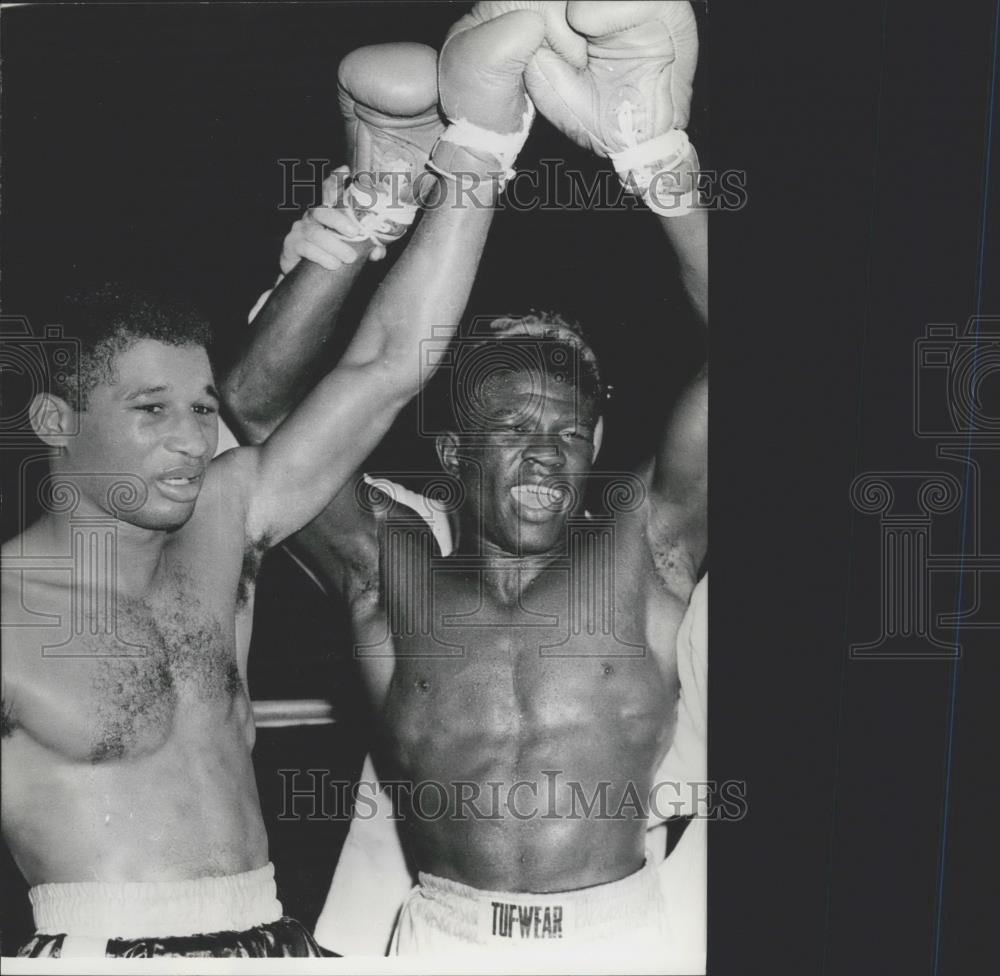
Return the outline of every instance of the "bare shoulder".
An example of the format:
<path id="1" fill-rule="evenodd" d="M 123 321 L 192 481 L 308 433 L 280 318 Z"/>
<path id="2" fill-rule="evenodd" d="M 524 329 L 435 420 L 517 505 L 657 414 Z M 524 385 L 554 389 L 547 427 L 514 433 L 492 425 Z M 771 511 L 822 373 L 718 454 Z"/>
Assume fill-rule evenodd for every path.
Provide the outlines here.
<path id="1" fill-rule="evenodd" d="M 221 485 L 234 490 L 242 490 L 251 483 L 259 467 L 260 448 L 253 446 L 239 446 L 230 449 L 214 457 L 208 467 L 205 487 L 212 485 Z"/>
<path id="2" fill-rule="evenodd" d="M 5 564 L 12 563 L 19 556 L 37 554 L 38 544 L 38 534 L 36 524 L 29 526 L 22 532 L 5 541 L 0 549 L 0 556 Z"/>
<path id="3" fill-rule="evenodd" d="M 242 529 L 237 529 L 237 525 L 245 527 L 248 501 L 253 487 L 257 463 L 258 448 L 240 447 L 229 450 L 213 459 L 207 469 L 205 481 L 195 507 L 194 515 L 185 529 L 203 530 L 208 523 L 226 529 L 227 534 L 240 535 Z"/>
<path id="4" fill-rule="evenodd" d="M 44 635 L 51 633 L 52 620 L 60 619 L 52 614 L 69 612 L 69 601 L 65 600 L 65 606 L 54 604 L 50 593 L 39 593 L 39 589 L 58 590 L 50 585 L 46 587 L 46 577 L 54 574 L 44 572 L 46 562 L 56 563 L 57 556 L 48 560 L 38 554 L 34 533 L 30 529 L 4 543 L 0 552 L 0 581 L 2 592 L 0 611 L 0 632 L 2 647 L 3 722 L 6 735 L 12 728 L 13 701 L 20 680 L 37 660 Z M 39 606 L 45 606 L 46 613 L 39 613 Z"/>
<path id="5" fill-rule="evenodd" d="M 20 534 L 4 542 L 0 548 L 0 561 L 5 565 L 24 550 L 24 534 Z M 6 587 L 6 576 L 2 578 Z"/>
<path id="6" fill-rule="evenodd" d="M 60 580 L 52 570 L 66 570 L 70 556 L 68 548 L 61 552 L 50 551 L 52 543 L 45 543 L 36 528 L 32 526 L 3 544 L 0 554 L 0 583 L 2 587 L 2 618 L 0 622 L 4 628 L 5 650 L 14 639 L 14 635 L 20 635 L 26 625 L 38 627 L 39 619 L 28 607 L 30 593 L 49 583 L 49 589 Z"/>

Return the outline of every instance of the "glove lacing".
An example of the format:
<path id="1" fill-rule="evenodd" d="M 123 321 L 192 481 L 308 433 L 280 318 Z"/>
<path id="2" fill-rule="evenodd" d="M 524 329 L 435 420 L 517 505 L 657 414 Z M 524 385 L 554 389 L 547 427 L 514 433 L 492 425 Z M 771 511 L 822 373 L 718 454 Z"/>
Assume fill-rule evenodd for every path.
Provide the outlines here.
<path id="1" fill-rule="evenodd" d="M 400 238 L 414 221 L 419 208 L 417 203 L 400 200 L 402 181 L 393 179 L 393 175 L 403 173 L 410 175 L 412 180 L 412 167 L 407 161 L 400 159 L 388 162 L 385 168 L 387 175 L 378 183 L 366 184 L 363 189 L 354 181 L 350 182 L 346 191 L 347 201 L 362 230 L 356 235 L 337 234 L 344 240 L 353 243 L 367 240 L 377 245 L 390 243 Z"/>

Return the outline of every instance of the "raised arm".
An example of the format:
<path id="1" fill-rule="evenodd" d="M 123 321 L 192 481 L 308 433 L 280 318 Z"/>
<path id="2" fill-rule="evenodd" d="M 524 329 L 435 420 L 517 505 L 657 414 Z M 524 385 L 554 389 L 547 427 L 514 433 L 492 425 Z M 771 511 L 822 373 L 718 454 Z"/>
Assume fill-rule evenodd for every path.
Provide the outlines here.
<path id="1" fill-rule="evenodd" d="M 708 368 L 706 362 L 682 393 L 670 415 L 657 451 L 650 490 L 656 521 L 663 535 L 682 552 L 692 574 L 696 573 L 707 551 L 708 386 Z M 707 326 L 707 212 L 695 210 L 684 216 L 659 219 L 676 253 L 681 279 L 689 299 L 703 325 Z"/>
<path id="2" fill-rule="evenodd" d="M 682 568 L 681 578 L 693 581 L 706 554 L 708 542 L 707 511 L 708 487 L 708 367 L 706 362 L 681 394 L 669 416 L 658 445 L 649 486 L 652 505 L 652 527 L 660 547 L 669 546 L 674 557 L 673 562 Z M 708 212 L 697 206 L 697 193 L 692 174 L 697 172 L 698 164 L 694 148 L 690 146 L 688 162 L 675 174 L 654 174 L 645 199 L 657 218 L 673 250 L 684 291 L 702 326 L 708 327 Z"/>
<path id="3" fill-rule="evenodd" d="M 340 362 L 256 450 L 249 532 L 273 545 L 301 527 L 320 512 L 382 438 L 397 414 L 428 377 L 431 368 L 421 369 L 421 344 L 448 328 L 454 328 L 461 315 L 492 216 L 489 186 L 477 190 L 483 207 L 461 207 L 457 184 L 439 177 L 432 193 L 436 209 L 418 226 L 411 243 L 374 296 L 353 339 Z M 297 283 L 311 296 L 323 291 L 329 273 L 310 262 L 302 262 L 281 285 L 293 292 Z M 295 316 L 295 303 L 289 302 L 287 314 Z"/>
<path id="4" fill-rule="evenodd" d="M 692 209 L 688 214 L 672 217 L 659 216 L 658 220 L 668 239 L 676 256 L 680 277 L 686 294 L 702 325 L 708 327 L 708 212 L 703 209 Z"/>
<path id="5" fill-rule="evenodd" d="M 432 152 L 426 211 L 409 245 L 373 297 L 343 358 L 256 452 L 248 476 L 253 487 L 247 512 L 250 536 L 274 544 L 318 515 L 385 433 L 400 409 L 419 389 L 437 363 L 440 353 L 426 354 L 425 340 L 446 338 L 455 329 L 465 307 L 504 178 L 527 134 L 530 115 L 522 77 L 524 66 L 543 38 L 541 19 L 531 12 L 517 12 L 501 23 L 449 40 L 441 64 L 441 96 L 446 115 L 463 124 L 450 126 Z M 321 290 L 329 272 L 304 261 L 277 290 Z"/>
<path id="6" fill-rule="evenodd" d="M 253 324 L 246 345 L 223 381 L 222 390 L 230 421 L 246 442 L 262 443 L 315 384 L 324 366 L 324 352 L 338 325 L 340 309 L 368 259 L 381 259 L 387 247 L 407 233 L 423 193 L 431 190 L 424 167 L 433 144 L 445 127 L 437 109 L 437 52 L 423 44 L 396 43 L 363 47 L 345 56 L 338 69 L 338 97 L 344 120 L 350 166 L 336 170 L 323 184 L 323 206 L 312 208 L 296 223 L 286 239 L 280 264 L 286 276 L 251 315 Z M 326 272 L 291 273 L 302 257 Z"/>
<path id="7" fill-rule="evenodd" d="M 565 15 L 569 27 L 585 41 L 586 51 L 582 66 L 552 43 L 539 49 L 526 73 L 528 91 L 542 113 L 575 142 L 611 160 L 625 188 L 640 196 L 658 218 L 676 255 L 684 290 L 703 324 L 707 325 L 707 213 L 698 207 L 696 183 L 698 157 L 686 134 L 698 48 L 696 19 L 688 2 L 570 2 Z M 705 367 L 677 401 L 653 462 L 650 481 L 651 525 L 658 550 L 670 548 L 687 587 L 693 582 L 707 546 L 707 371 Z M 474 9 L 491 9 L 486 3 Z"/>
<path id="8" fill-rule="evenodd" d="M 245 344 L 220 384 L 228 421 L 245 443 L 257 444 L 266 439 L 322 375 L 325 350 L 337 330 L 342 306 L 359 276 L 367 257 L 373 257 L 376 245 L 369 241 L 349 242 L 346 238 L 359 234 L 360 226 L 343 199 L 343 187 L 349 169 L 342 167 L 324 181 L 324 205 L 310 209 L 294 223 L 284 242 L 281 258 L 282 274 L 276 286 L 261 296 L 250 315 L 250 327 Z M 290 275 L 304 258 L 325 269 L 326 276 Z"/>

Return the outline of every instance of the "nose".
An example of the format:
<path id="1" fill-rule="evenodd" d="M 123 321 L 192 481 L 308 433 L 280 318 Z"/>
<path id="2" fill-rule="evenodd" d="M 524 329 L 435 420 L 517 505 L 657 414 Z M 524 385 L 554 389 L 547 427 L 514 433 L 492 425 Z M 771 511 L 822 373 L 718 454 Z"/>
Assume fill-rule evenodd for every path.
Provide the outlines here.
<path id="1" fill-rule="evenodd" d="M 203 426 L 194 415 L 190 414 L 179 417 L 170 432 L 165 442 L 167 449 L 176 453 L 180 453 L 196 459 L 203 457 L 207 452 L 209 447 L 208 440 Z"/>

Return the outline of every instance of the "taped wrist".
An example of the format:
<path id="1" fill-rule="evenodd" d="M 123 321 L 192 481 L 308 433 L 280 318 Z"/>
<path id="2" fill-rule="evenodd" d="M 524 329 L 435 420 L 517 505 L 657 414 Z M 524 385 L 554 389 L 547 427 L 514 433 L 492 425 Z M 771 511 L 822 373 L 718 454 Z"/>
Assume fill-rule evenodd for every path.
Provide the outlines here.
<path id="1" fill-rule="evenodd" d="M 626 144 L 623 150 L 607 152 L 622 183 L 628 190 L 641 196 L 654 211 L 664 216 L 678 216 L 688 213 L 698 205 L 696 178 L 698 167 L 697 155 L 685 131 L 678 129 L 672 129 L 642 143 L 637 142 L 633 120 L 633 106 L 626 100 L 618 110 L 619 129 Z"/>
<path id="2" fill-rule="evenodd" d="M 353 179 L 346 188 L 345 201 L 361 227 L 361 232 L 351 236 L 339 234 L 346 241 L 354 243 L 368 240 L 376 244 L 388 244 L 403 237 L 415 219 L 418 208 L 416 203 L 402 199 L 403 191 L 399 181 L 389 180 L 377 184 L 372 182 Z"/>
<path id="3" fill-rule="evenodd" d="M 428 167 L 445 177 L 453 179 L 466 172 L 470 157 L 482 164 L 472 175 L 492 177 L 496 179 L 501 190 L 514 175 L 513 165 L 526 140 L 535 115 L 534 104 L 527 98 L 520 129 L 516 132 L 504 134 L 495 132 L 475 124 L 466 119 L 459 119 L 450 123 L 434 145 Z"/>

